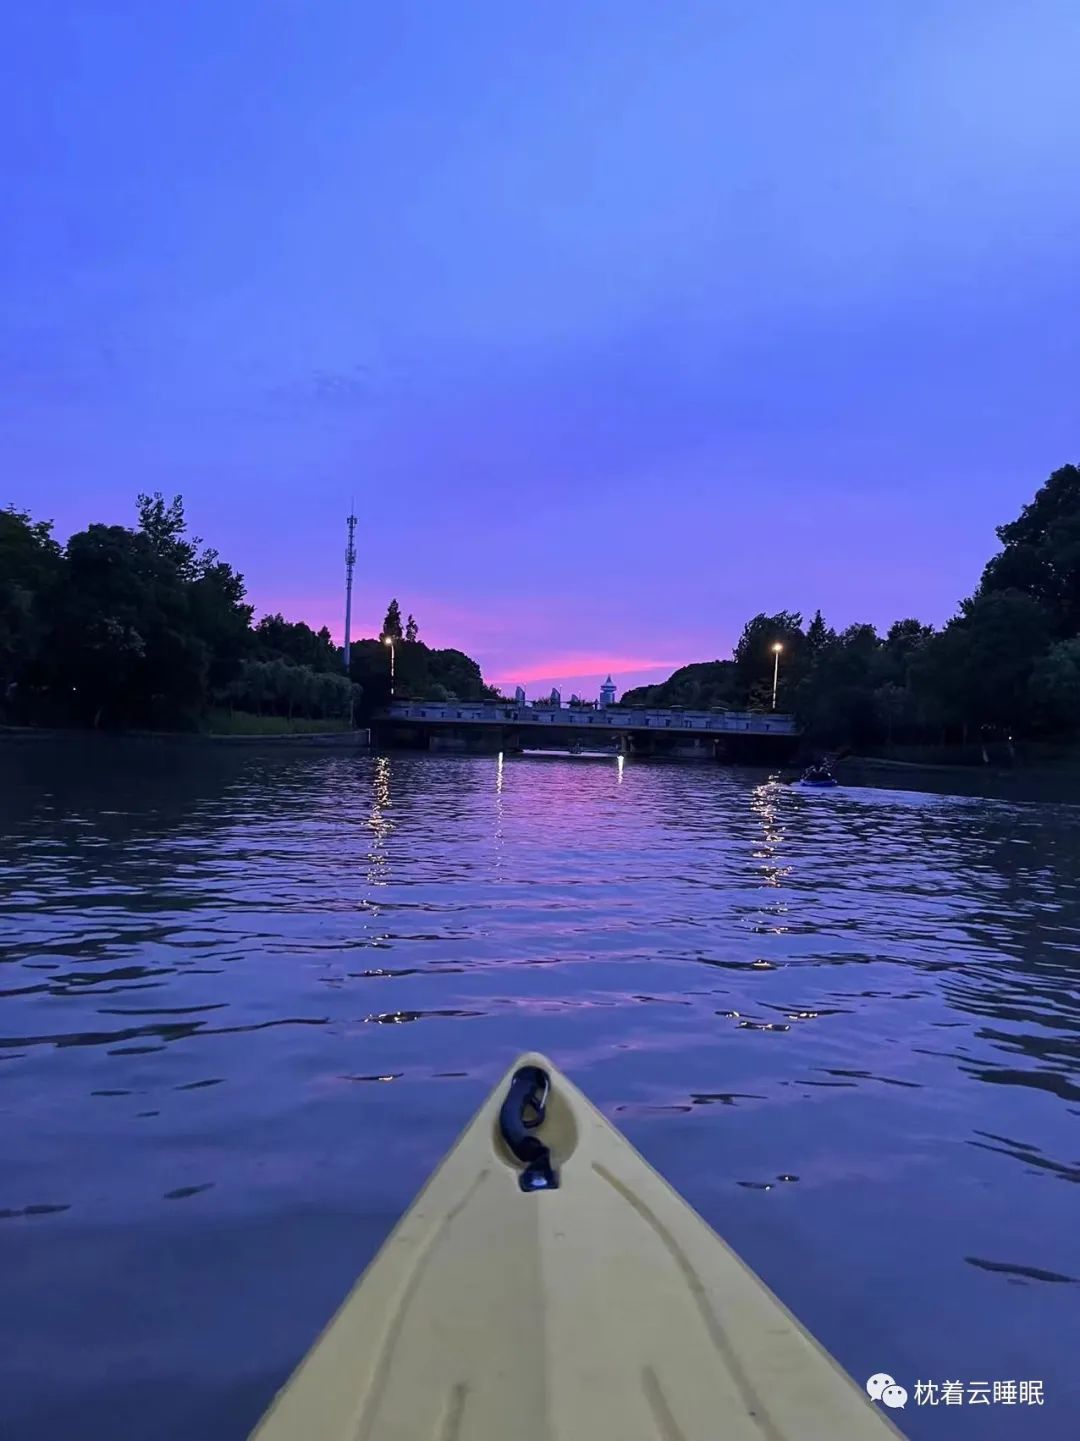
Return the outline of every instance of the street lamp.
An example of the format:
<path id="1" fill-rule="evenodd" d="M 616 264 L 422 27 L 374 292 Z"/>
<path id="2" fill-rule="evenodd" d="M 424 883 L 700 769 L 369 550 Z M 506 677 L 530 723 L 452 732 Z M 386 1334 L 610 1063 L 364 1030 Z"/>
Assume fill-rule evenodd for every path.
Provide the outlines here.
<path id="1" fill-rule="evenodd" d="M 774 642 L 771 648 L 774 654 L 774 671 L 772 689 L 772 702 L 771 709 L 776 710 L 778 679 L 778 671 L 780 655 L 783 649 L 782 642 Z"/>
<path id="2" fill-rule="evenodd" d="M 384 643 L 390 647 L 390 697 L 393 698 L 394 692 L 395 670 L 395 644 L 393 636 L 384 636 Z"/>

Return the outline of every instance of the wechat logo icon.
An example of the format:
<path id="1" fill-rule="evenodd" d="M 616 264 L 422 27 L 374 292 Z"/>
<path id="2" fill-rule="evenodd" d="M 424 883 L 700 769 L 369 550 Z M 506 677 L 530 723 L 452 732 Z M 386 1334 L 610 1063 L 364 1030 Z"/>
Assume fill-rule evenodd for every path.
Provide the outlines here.
<path id="1" fill-rule="evenodd" d="M 880 1402 L 891 1409 L 903 1409 L 908 1399 L 908 1391 L 901 1385 L 897 1384 L 894 1378 L 886 1373 L 874 1373 L 866 1383 L 866 1391 L 873 1402 Z"/>

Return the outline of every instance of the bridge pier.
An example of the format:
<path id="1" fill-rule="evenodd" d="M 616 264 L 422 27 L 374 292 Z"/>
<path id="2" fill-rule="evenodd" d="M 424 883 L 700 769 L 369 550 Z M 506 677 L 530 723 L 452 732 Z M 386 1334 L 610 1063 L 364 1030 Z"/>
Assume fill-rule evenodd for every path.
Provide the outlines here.
<path id="1" fill-rule="evenodd" d="M 800 744 L 798 734 L 768 736 L 745 734 L 722 738 L 717 741 L 716 754 L 718 761 L 725 764 L 757 766 L 772 766 L 789 763 L 797 751 Z"/>
<path id="2" fill-rule="evenodd" d="M 710 738 L 695 737 L 675 740 L 662 748 L 662 753 L 683 759 L 702 760 L 714 760 L 716 756 L 716 748 L 715 741 Z"/>
<path id="3" fill-rule="evenodd" d="M 446 731 L 433 731 L 428 738 L 428 748 L 430 752 L 468 754 L 496 754 L 505 750 L 503 730 L 497 727 L 484 727 L 469 731 L 450 729 Z"/>

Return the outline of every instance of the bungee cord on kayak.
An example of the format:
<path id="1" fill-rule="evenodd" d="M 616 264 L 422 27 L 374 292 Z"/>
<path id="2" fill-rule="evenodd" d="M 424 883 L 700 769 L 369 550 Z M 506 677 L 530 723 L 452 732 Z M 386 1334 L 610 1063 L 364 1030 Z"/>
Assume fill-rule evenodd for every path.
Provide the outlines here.
<path id="1" fill-rule="evenodd" d="M 500 1111 L 500 1130 L 504 1140 L 516 1158 L 525 1163 L 520 1179 L 521 1189 L 525 1192 L 558 1188 L 559 1180 L 552 1167 L 548 1147 L 533 1133 L 544 1123 L 546 1102 L 551 1083 L 546 1072 L 535 1066 L 523 1066 L 514 1073 L 506 1099 Z"/>

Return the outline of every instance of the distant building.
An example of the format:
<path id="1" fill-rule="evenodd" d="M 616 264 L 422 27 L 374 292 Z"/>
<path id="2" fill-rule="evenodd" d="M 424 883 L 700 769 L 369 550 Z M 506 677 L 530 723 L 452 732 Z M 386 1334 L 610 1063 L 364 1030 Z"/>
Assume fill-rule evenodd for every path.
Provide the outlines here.
<path id="1" fill-rule="evenodd" d="M 561 708 L 561 695 L 559 691 L 553 687 L 550 696 L 550 705 L 554 708 Z"/>
<path id="2" fill-rule="evenodd" d="M 517 685 L 515 692 L 515 705 L 522 708 L 526 702 L 526 694 L 524 689 L 521 685 Z"/>
<path id="3" fill-rule="evenodd" d="M 600 687 L 600 706 L 603 708 L 614 705 L 616 697 L 616 688 L 609 673 L 606 682 Z"/>

